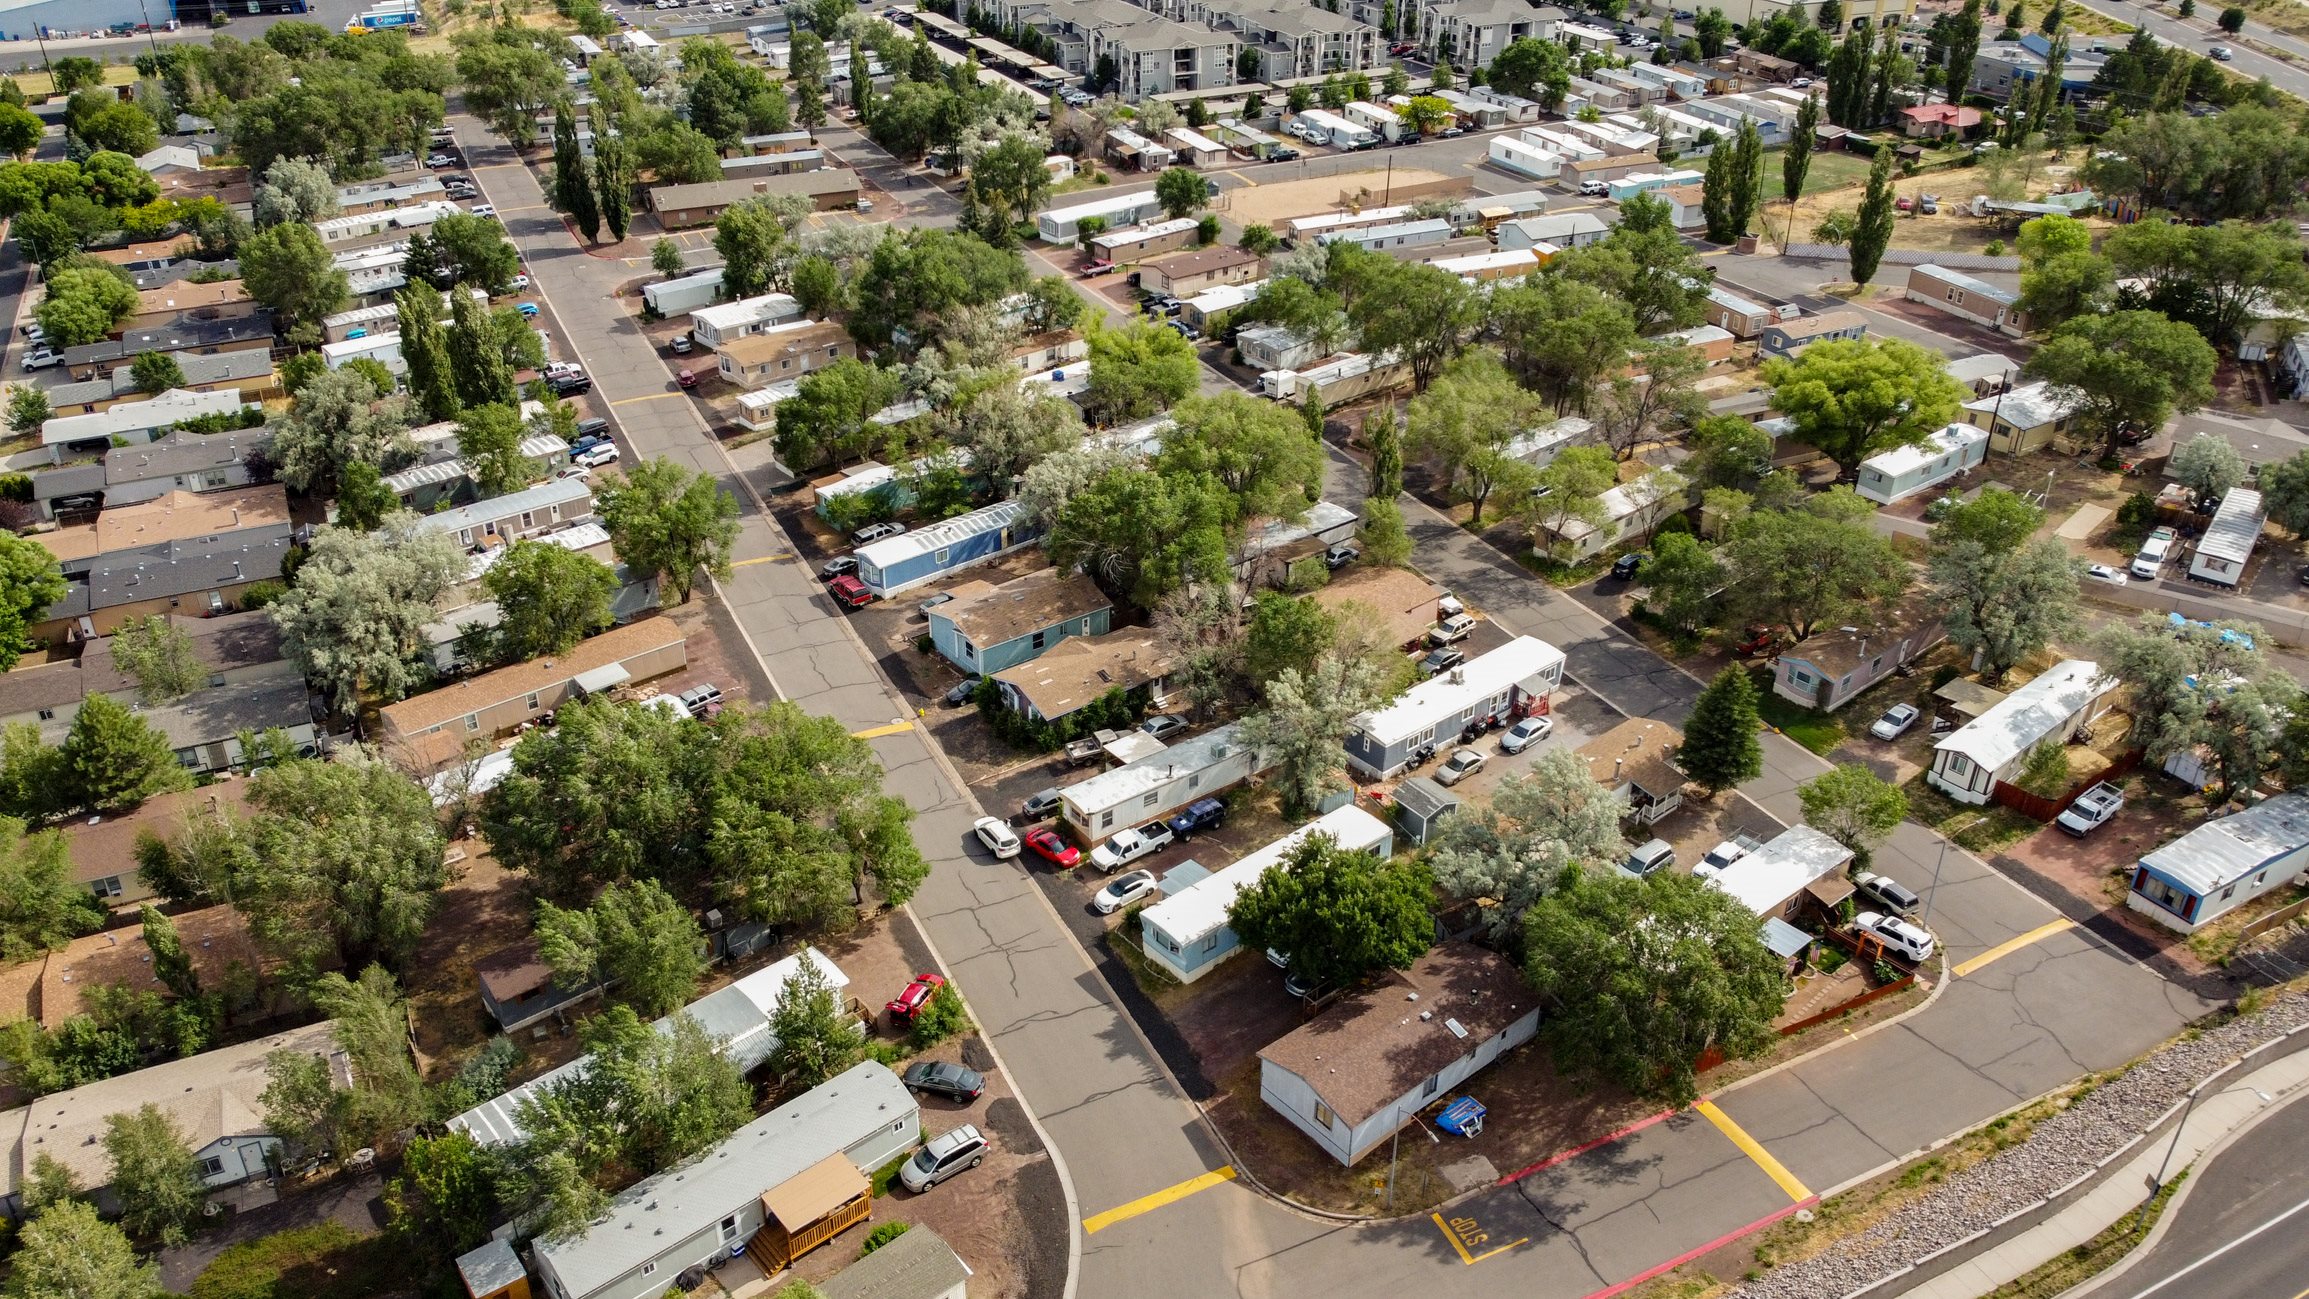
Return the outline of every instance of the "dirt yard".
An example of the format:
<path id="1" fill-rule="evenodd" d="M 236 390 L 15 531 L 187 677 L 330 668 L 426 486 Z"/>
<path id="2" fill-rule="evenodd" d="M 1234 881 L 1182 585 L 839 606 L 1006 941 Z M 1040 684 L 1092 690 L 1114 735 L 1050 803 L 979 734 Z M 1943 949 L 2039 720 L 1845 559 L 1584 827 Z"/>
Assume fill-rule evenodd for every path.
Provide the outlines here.
<path id="1" fill-rule="evenodd" d="M 1390 175 L 1385 168 L 1368 171 L 1249 187 L 1231 192 L 1226 215 L 1238 226 L 1253 224 L 1275 225 L 1283 220 L 1362 206 L 1387 204 Z M 1393 185 L 1413 185 L 1449 179 L 1444 173 L 1421 169 L 1397 167 L 1392 172 Z"/>
<path id="2" fill-rule="evenodd" d="M 1900 213 L 1891 244 L 1895 248 L 1980 253 L 1992 240 L 2003 240 L 2009 252 L 2014 233 L 2010 221 L 1974 219 L 1965 208 L 1974 195 L 1988 192 L 1992 180 L 1989 167 L 1959 167 L 1928 170 L 1894 179 L 1895 194 L 1912 199 L 1927 192 L 1938 196 L 1941 210 L 1934 216 Z M 2030 198 L 2050 190 L 2073 187 L 2083 153 L 2072 149 L 2066 159 L 2054 163 L 2048 150 L 2010 166 L 2008 174 Z M 1856 210 L 1863 194 L 1865 171 L 1850 185 L 1805 194 L 1797 203 L 1791 242 L 1812 242 L 1811 231 L 1830 212 Z M 1789 227 L 1788 204 L 1774 199 L 1759 216 L 1759 225 L 1776 235 Z M 2083 218 L 2095 226 L 2108 226 L 2102 218 Z"/>

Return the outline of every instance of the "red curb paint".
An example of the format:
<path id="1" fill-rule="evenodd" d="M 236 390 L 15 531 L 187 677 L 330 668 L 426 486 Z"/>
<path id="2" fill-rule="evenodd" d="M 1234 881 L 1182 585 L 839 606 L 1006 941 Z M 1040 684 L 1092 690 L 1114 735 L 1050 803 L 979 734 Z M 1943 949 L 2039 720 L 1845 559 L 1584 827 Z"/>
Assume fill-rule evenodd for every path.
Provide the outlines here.
<path id="1" fill-rule="evenodd" d="M 1584 1299 L 1611 1299 L 1679 1267 L 1705 1254 L 1766 1227 L 1798 1211 L 1816 1205 L 1819 1198 L 1815 1196 L 1783 1208 L 1752 1223 L 1649 1269 L 1631 1278 L 1588 1295 Z"/>
<path id="2" fill-rule="evenodd" d="M 1670 1117 L 1680 1111 L 1669 1108 L 1570 1149 L 1548 1157 L 1515 1172 L 1501 1177 L 1496 1185 L 1508 1185 L 1546 1169 L 1620 1140 Z"/>

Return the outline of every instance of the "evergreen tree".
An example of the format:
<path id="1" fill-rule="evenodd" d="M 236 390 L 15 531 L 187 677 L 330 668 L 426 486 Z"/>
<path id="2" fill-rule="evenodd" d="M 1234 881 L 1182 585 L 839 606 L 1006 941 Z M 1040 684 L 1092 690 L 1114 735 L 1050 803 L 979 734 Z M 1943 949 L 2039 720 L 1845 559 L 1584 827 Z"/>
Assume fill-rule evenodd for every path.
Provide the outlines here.
<path id="1" fill-rule="evenodd" d="M 64 776 L 72 804 L 94 810 L 126 810 L 157 794 L 189 788 L 192 782 L 165 736 L 122 704 L 102 693 L 91 693 L 83 702 L 60 749 Z"/>
<path id="2" fill-rule="evenodd" d="M 1848 36 L 1837 48 L 1827 67 L 1827 117 L 1832 124 L 1849 128 L 1858 128 L 1865 125 L 1861 119 L 1865 111 L 1873 45 L 1873 29 L 1864 25 Z"/>
<path id="3" fill-rule="evenodd" d="M 472 295 L 461 292 L 453 295 L 451 328 L 448 341 L 456 394 L 464 406 L 498 404 L 510 406 L 517 402 L 516 385 L 499 336 L 496 322 Z"/>
<path id="4" fill-rule="evenodd" d="M 1877 49 L 1870 91 L 1865 113 L 1865 122 L 1871 125 L 1885 120 L 1890 114 L 1893 76 L 1900 56 L 1897 40 L 1888 34 Z"/>
<path id="5" fill-rule="evenodd" d="M 3 1293 L 10 1299 L 162 1299 L 170 1294 L 161 1282 L 157 1265 L 141 1262 L 126 1235 L 100 1217 L 95 1207 L 83 1201 L 70 1201 L 50 1206 L 20 1228 L 20 1245 L 11 1258 L 9 1276 Z"/>
<path id="6" fill-rule="evenodd" d="M 589 243 L 597 239 L 601 223 L 602 209 L 594 194 L 572 116 L 567 106 L 557 107 L 554 131 L 554 158 L 555 172 L 554 205 L 573 220 L 579 231 Z"/>
<path id="7" fill-rule="evenodd" d="M 1949 103 L 1959 103 L 1967 92 L 1980 41 L 1983 5 L 1981 0 L 1967 0 L 1962 10 L 1951 23 L 1943 83 Z"/>
<path id="8" fill-rule="evenodd" d="M 1820 116 L 1820 104 L 1817 96 L 1808 96 L 1799 107 L 1795 126 L 1782 161 L 1783 196 L 1792 208 L 1802 193 L 1815 147 Z"/>
<path id="9" fill-rule="evenodd" d="M 1714 794 L 1762 774 L 1760 722 L 1755 686 L 1744 667 L 1735 663 L 1724 668 L 1699 696 L 1686 722 L 1684 739 L 1675 761 L 1684 774 Z"/>
<path id="10" fill-rule="evenodd" d="M 634 170 L 629 147 L 622 136 L 597 129 L 595 135 L 595 174 L 602 219 L 612 242 L 622 241 L 626 236 L 630 223 Z"/>
<path id="11" fill-rule="evenodd" d="M 1367 425 L 1365 434 L 1372 456 L 1370 498 L 1392 502 L 1403 489 L 1403 456 L 1400 423 L 1391 405 L 1375 413 Z"/>
<path id="12" fill-rule="evenodd" d="M 182 1001 L 191 1002 L 199 998 L 201 991 L 199 980 L 172 920 L 148 903 L 141 908 L 142 935 L 151 954 L 154 976 Z"/>
<path id="13" fill-rule="evenodd" d="M 347 463 L 339 475 L 336 522 L 338 526 L 363 531 L 373 531 L 382 525 L 384 518 L 400 507 L 399 498 L 383 483 L 383 473 L 368 460 L 355 460 Z"/>
<path id="14" fill-rule="evenodd" d="M 814 959 L 805 958 L 780 992 L 771 1017 L 771 1031 L 777 1044 L 769 1061 L 775 1074 L 803 1088 L 816 1086 L 849 1068 L 861 1058 L 865 1044 L 854 1017 L 845 1013 L 828 977 Z"/>
<path id="15" fill-rule="evenodd" d="M 1710 152 L 1703 178 L 1702 205 L 1706 239 L 1712 243 L 1722 244 L 1731 242 L 1735 236 L 1732 213 L 1736 148 L 1720 143 Z"/>
<path id="16" fill-rule="evenodd" d="M 1759 134 L 1752 120 L 1743 120 L 1734 141 L 1730 191 L 1730 214 L 1733 239 L 1747 233 L 1753 221 L 1762 199 L 1763 149 Z"/>
<path id="17" fill-rule="evenodd" d="M 1857 284 L 1865 286 L 1873 279 L 1893 232 L 1896 217 L 1892 179 L 1894 156 L 1892 148 L 1888 145 L 1880 147 L 1874 160 L 1848 248 L 1852 277 Z"/>
<path id="18" fill-rule="evenodd" d="M 427 421 L 438 422 L 454 419 L 461 409 L 445 331 L 440 322 L 440 294 L 421 282 L 412 281 L 396 294 L 395 305 L 409 387 Z"/>

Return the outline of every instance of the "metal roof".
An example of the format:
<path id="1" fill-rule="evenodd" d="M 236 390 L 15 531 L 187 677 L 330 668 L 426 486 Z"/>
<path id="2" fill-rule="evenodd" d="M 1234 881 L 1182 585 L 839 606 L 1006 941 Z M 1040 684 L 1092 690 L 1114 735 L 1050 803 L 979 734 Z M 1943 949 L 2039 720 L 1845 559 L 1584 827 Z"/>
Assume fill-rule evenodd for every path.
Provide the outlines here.
<path id="1" fill-rule="evenodd" d="M 895 1074 L 883 1065 L 866 1061 L 740 1129 L 716 1148 L 685 1164 L 636 1184 L 615 1198 L 608 1213 L 579 1239 L 557 1243 L 540 1240 L 535 1249 L 541 1265 L 549 1265 L 569 1295 L 582 1299 L 658 1257 L 660 1250 L 714 1227 L 718 1221 L 773 1188 L 890 1125 L 919 1125 L 919 1108 Z"/>
<path id="2" fill-rule="evenodd" d="M 2198 553 L 2242 564 L 2248 559 L 2259 538 L 2266 518 L 2262 493 L 2241 486 L 2232 488 L 2224 497 L 2214 517 L 2198 543 Z"/>
<path id="3" fill-rule="evenodd" d="M 1207 769 L 1247 748 L 1239 723 L 1230 723 L 1203 734 L 1182 740 L 1154 754 L 1090 777 L 1060 790 L 1063 800 L 1089 817 L 1123 805 L 1183 774 Z M 1265 767 L 1254 765 L 1254 772 Z"/>
<path id="4" fill-rule="evenodd" d="M 860 564 L 884 571 L 899 563 L 979 536 L 1013 526 L 1025 518 L 1025 508 L 1019 501 L 1009 500 L 860 548 L 854 553 Z"/>
<path id="5" fill-rule="evenodd" d="M 2115 680 L 2104 678 L 2096 662 L 2066 659 L 2004 698 L 1963 727 L 1939 741 L 1934 749 L 1958 752 L 1992 773 L 2052 734 L 2092 700 L 2114 688 Z"/>
<path id="6" fill-rule="evenodd" d="M 1317 834 L 1329 835 L 1343 848 L 1351 851 L 1372 850 L 1392 841 L 1391 827 L 1358 805 L 1350 802 L 1275 840 L 1177 894 L 1161 900 L 1141 913 L 1145 924 L 1159 929 L 1184 944 L 1214 931 L 1227 923 L 1228 911 L 1241 890 L 1262 877 L 1266 870 L 1281 862 L 1295 847 Z"/>
<path id="7" fill-rule="evenodd" d="M 418 526 L 425 531 L 453 534 L 461 530 L 514 517 L 524 512 L 540 511 L 556 505 L 565 505 L 581 499 L 590 499 L 592 489 L 584 479 L 571 478 L 553 480 L 510 494 L 420 518 Z"/>
<path id="8" fill-rule="evenodd" d="M 1987 441 L 1988 431 L 1966 424 L 1950 424 L 1928 436 L 1924 442 L 1885 451 L 1862 462 L 1862 468 L 1872 469 L 1890 479 L 1897 479 L 1926 467 L 1935 459 Z"/>
<path id="9" fill-rule="evenodd" d="M 2225 818 L 2203 824 L 2141 858 L 2142 865 L 2202 896 L 2309 846 L 2309 794 L 2285 793 Z"/>
<path id="10" fill-rule="evenodd" d="M 1561 650 L 1534 637 L 1524 636 L 1470 660 L 1458 668 L 1415 685 L 1387 707 L 1363 714 L 1351 723 L 1351 728 L 1387 745 L 1409 738 L 1512 686 L 1529 682 L 1563 666 L 1566 657 Z"/>
<path id="11" fill-rule="evenodd" d="M 1841 869 L 1853 856 L 1851 850 L 1819 830 L 1801 824 L 1788 829 L 1748 855 L 1733 862 L 1708 881 L 1712 886 L 1736 899 L 1758 915 L 1775 908 L 1809 884 Z"/>

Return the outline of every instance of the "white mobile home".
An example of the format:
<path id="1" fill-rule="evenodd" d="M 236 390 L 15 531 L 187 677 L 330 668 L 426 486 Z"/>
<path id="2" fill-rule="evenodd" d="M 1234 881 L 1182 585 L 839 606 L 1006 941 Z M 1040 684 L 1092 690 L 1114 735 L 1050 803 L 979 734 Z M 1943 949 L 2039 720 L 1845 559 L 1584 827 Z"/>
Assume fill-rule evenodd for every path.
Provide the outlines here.
<path id="1" fill-rule="evenodd" d="M 648 308 L 659 317 L 669 318 L 693 312 L 714 303 L 722 293 L 723 271 L 718 267 L 643 286 L 643 297 Z"/>
<path id="2" fill-rule="evenodd" d="M 2198 544 L 2197 552 L 2189 567 L 2189 576 L 2234 588 L 2239 585 L 2245 567 L 2260 536 L 2267 517 L 2261 492 L 2240 486 L 2229 490 Z"/>
<path id="3" fill-rule="evenodd" d="M 1543 106 L 1535 101 L 1483 87 L 1470 87 L 1467 93 L 1472 99 L 1501 108 L 1510 122 L 1526 122 L 1539 120 L 1543 113 Z"/>
<path id="4" fill-rule="evenodd" d="M 1385 779 L 1402 770 L 1419 747 L 1433 743 L 1439 749 L 1453 742 L 1468 722 L 1519 712 L 1544 712 L 1547 699 L 1560 687 L 1565 664 L 1564 652 L 1547 643 L 1525 635 L 1411 688 L 1386 707 L 1357 716 L 1350 724 L 1344 743 L 1350 766 L 1369 778 Z"/>
<path id="5" fill-rule="evenodd" d="M 1605 156 L 1602 150 L 1590 142 L 1568 133 L 1555 129 L 1524 129 L 1514 137 L 1529 145 L 1556 153 L 1574 161 L 1596 161 Z"/>
<path id="6" fill-rule="evenodd" d="M 1937 742 L 1927 780 L 1954 800 L 1984 806 L 1992 797 L 1995 784 L 2016 775 L 2030 750 L 2043 741 L 2065 742 L 2080 727 L 2102 714 L 2119 681 L 2102 673 L 2096 662 L 2066 659 L 1990 707 L 1972 721 Z"/>
<path id="7" fill-rule="evenodd" d="M 1409 205 L 1388 206 L 1363 208 L 1355 211 L 1327 213 L 1284 220 L 1281 233 L 1287 238 L 1295 242 L 1353 229 L 1400 222 L 1410 216 L 1413 208 Z"/>
<path id="8" fill-rule="evenodd" d="M 1450 223 L 1441 217 L 1346 230 L 1322 236 L 1320 243 L 1340 242 L 1351 243 L 1370 251 L 1395 252 L 1399 250 L 1433 246 L 1447 242 L 1453 237 Z"/>
<path id="9" fill-rule="evenodd" d="M 1405 128 L 1399 115 L 1387 108 L 1365 101 L 1353 101 L 1348 104 L 1345 110 L 1346 116 L 1352 121 L 1377 134 L 1385 140 L 1394 141 L 1402 137 Z"/>
<path id="10" fill-rule="evenodd" d="M 1383 860 L 1393 852 L 1393 832 L 1387 823 L 1351 802 L 1286 835 L 1140 912 L 1144 951 L 1183 982 L 1193 982 L 1240 949 L 1240 943 L 1227 924 L 1229 910 L 1239 893 L 1289 856 L 1294 849 L 1315 835 L 1326 835 L 1347 851 L 1370 851 Z"/>
<path id="11" fill-rule="evenodd" d="M 1326 110 L 1311 108 L 1297 115 L 1298 121 L 1322 134 L 1330 147 L 1345 149 L 1361 148 L 1377 143 L 1379 138 L 1377 133 L 1344 117 Z"/>
<path id="12" fill-rule="evenodd" d="M 1985 460 L 1989 438 L 1988 431 L 1962 423 L 1947 425 L 1919 445 L 1895 448 L 1862 461 L 1854 491 L 1862 497 L 1886 505 L 1934 487 L 1980 465 Z"/>
<path id="13" fill-rule="evenodd" d="M 1502 223 L 1496 231 L 1498 248 L 1509 249 L 1549 245 L 1561 249 L 1573 249 L 1600 241 L 1610 233 L 1611 227 L 1591 212 L 1571 212 L 1523 218 Z"/>
<path id="14" fill-rule="evenodd" d="M 761 333 L 773 327 L 803 321 L 804 313 L 797 299 L 788 294 L 772 293 L 721 304 L 702 307 L 691 311 L 691 333 L 699 345 L 717 351 L 737 339 Z"/>
<path id="15" fill-rule="evenodd" d="M 1543 537 L 1554 549 L 1578 558 L 1590 557 L 1623 540 L 1646 535 L 1668 516 L 1690 507 L 1695 496 L 1688 479 L 1671 469 L 1656 469 L 1644 477 L 1606 490 L 1598 498 L 1604 510 L 1600 526 L 1575 517 L 1542 526 Z"/>
<path id="16" fill-rule="evenodd" d="M 1494 165 L 1517 174 L 1543 180 L 1555 179 L 1560 173 L 1564 160 L 1562 155 L 1532 143 L 1497 135 L 1488 144 L 1488 159 Z"/>
<path id="17" fill-rule="evenodd" d="M 1203 134 L 1185 127 L 1175 127 L 1165 131 L 1165 137 L 1180 164 L 1203 168 L 1218 166 L 1226 162 L 1230 155 L 1225 146 Z"/>
<path id="18" fill-rule="evenodd" d="M 1061 819 L 1084 843 L 1092 843 L 1120 829 L 1164 818 L 1195 801 L 1223 791 L 1268 769 L 1273 762 L 1252 750 L 1242 739 L 1239 724 L 1231 723 L 1061 789 Z"/>
<path id="19" fill-rule="evenodd" d="M 1293 370 L 1322 359 L 1325 353 L 1315 339 L 1280 325 L 1263 325 L 1243 328 L 1236 334 L 1236 346 L 1245 364 L 1262 371 Z"/>
<path id="20" fill-rule="evenodd" d="M 2128 906 L 2187 934 L 2273 888 L 2282 888 L 2309 868 L 2309 795 L 2288 791 L 2227 817 L 2198 825 L 2182 837 L 2140 857 L 2128 896 Z"/>
<path id="21" fill-rule="evenodd" d="M 1080 223 L 1096 217 L 1109 229 L 1138 223 L 1160 214 L 1163 208 L 1152 191 L 1112 195 L 1092 201 L 1044 211 L 1036 216 L 1038 238 L 1047 243 L 1069 244 L 1080 239 Z"/>
<path id="22" fill-rule="evenodd" d="M 1742 903 L 1759 918 L 1776 918 L 1793 923 L 1800 917 L 1808 891 L 1818 882 L 1840 874 L 1853 857 L 1853 851 L 1814 827 L 1800 824 L 1787 829 L 1747 855 L 1707 877 L 1712 886 Z"/>

